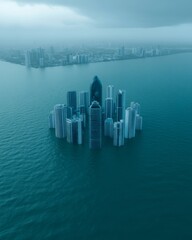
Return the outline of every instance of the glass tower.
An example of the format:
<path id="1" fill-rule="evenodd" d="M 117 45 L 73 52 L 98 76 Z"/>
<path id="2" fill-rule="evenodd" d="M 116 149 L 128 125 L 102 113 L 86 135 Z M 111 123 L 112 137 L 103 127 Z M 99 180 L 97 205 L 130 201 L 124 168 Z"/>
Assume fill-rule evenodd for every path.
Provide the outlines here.
<path id="1" fill-rule="evenodd" d="M 66 126 L 67 110 L 67 106 L 63 104 L 57 104 L 57 106 L 56 104 L 54 108 L 55 120 L 55 134 L 57 138 L 65 138 L 66 136 Z"/>
<path id="2" fill-rule="evenodd" d="M 122 118 L 124 121 L 125 113 L 125 91 L 123 90 L 119 90 L 117 94 L 116 105 L 116 109 L 117 121 L 120 121 Z"/>
<path id="3" fill-rule="evenodd" d="M 97 101 L 93 101 L 89 109 L 89 147 L 92 149 L 96 149 L 101 148 L 102 136 L 102 112 L 101 107 Z"/>
<path id="4" fill-rule="evenodd" d="M 97 101 L 101 107 L 102 105 L 102 86 L 101 82 L 97 76 L 95 76 L 92 83 L 90 87 L 90 105 L 93 101 Z"/>
<path id="5" fill-rule="evenodd" d="M 72 109 L 72 114 L 76 114 L 75 113 L 77 109 L 77 96 L 76 91 L 68 91 L 67 94 L 67 107 L 71 107 Z"/>

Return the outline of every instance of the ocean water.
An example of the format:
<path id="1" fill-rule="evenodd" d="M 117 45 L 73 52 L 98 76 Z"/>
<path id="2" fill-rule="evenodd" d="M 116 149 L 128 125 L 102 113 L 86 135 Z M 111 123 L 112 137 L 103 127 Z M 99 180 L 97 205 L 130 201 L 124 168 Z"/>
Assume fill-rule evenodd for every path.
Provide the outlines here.
<path id="1" fill-rule="evenodd" d="M 192 68 L 192 54 L 181 54 L 163 57 L 93 64 L 86 65 L 59 67 L 44 69 L 27 69 L 22 66 L 0 62 L 0 240 L 41 240 L 45 239 L 70 240 L 107 240 L 126 239 L 135 240 L 145 239 L 149 240 L 192 239 Z M 65 103 L 67 90 L 88 90 L 94 75 L 98 75 L 103 85 L 103 95 L 107 84 L 113 84 L 116 89 L 125 89 L 127 94 L 127 105 L 132 101 L 138 101 L 141 105 L 141 113 L 144 119 L 142 132 L 137 134 L 136 138 L 125 142 L 125 146 L 121 148 L 114 148 L 111 141 L 103 138 L 103 148 L 99 151 L 90 151 L 87 142 L 83 146 L 71 145 L 64 140 L 55 138 L 54 132 L 48 129 L 47 117 L 49 112 L 56 103 Z"/>

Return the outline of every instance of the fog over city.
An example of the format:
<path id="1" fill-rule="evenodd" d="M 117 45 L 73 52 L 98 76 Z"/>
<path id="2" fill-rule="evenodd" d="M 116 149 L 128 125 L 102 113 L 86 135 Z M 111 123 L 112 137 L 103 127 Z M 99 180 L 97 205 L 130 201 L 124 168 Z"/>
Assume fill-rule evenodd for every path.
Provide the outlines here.
<path id="1" fill-rule="evenodd" d="M 0 25 L 1 45 L 28 44 L 36 42 L 48 43 L 64 41 L 74 41 L 104 40 L 111 41 L 115 40 L 122 41 L 138 42 L 171 43 L 185 43 L 190 44 L 192 40 L 192 13 L 191 15 L 192 3 L 190 0 L 163 0 L 159 1 L 149 0 L 116 0 L 106 1 L 100 0 L 96 1 L 84 0 L 79 1 L 77 0 L 28 0 L 0 0 Z"/>

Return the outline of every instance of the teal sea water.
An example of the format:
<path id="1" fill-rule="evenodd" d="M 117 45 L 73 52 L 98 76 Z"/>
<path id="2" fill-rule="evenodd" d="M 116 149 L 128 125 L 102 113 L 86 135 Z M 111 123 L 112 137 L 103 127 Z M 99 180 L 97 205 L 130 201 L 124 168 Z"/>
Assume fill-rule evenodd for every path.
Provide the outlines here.
<path id="1" fill-rule="evenodd" d="M 126 239 L 135 240 L 145 239 L 149 240 L 192 239 L 192 107 L 192 54 L 182 54 L 163 57 L 73 66 L 59 67 L 44 69 L 28 69 L 24 67 L 0 61 L 0 240 L 6 240 L 61 240 L 107 240 Z M 142 115 L 144 119 L 142 132 L 134 139 L 126 142 L 125 146 L 121 148 L 114 148 L 110 141 L 104 140 L 103 147 L 100 151 L 90 151 L 87 143 L 81 146 L 70 145 L 64 140 L 55 139 L 54 132 L 48 129 L 47 117 L 49 112 L 56 103 L 66 103 L 66 91 L 71 90 L 88 90 L 94 75 L 98 75 L 103 84 L 103 90 L 109 84 L 113 84 L 117 88 L 125 89 L 127 93 L 127 105 L 131 100 L 140 102 Z"/>

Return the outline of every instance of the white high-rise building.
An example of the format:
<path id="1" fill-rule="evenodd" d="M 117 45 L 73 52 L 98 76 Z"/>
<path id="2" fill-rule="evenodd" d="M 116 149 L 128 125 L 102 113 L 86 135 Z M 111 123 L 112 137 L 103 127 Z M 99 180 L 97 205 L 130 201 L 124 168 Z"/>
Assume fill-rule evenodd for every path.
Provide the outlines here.
<path id="1" fill-rule="evenodd" d="M 120 122 L 115 122 L 114 125 L 114 129 L 113 144 L 115 146 L 123 146 L 124 144 L 124 130 L 123 121 L 118 121 Z"/>
<path id="2" fill-rule="evenodd" d="M 138 114 L 136 114 L 136 130 L 142 130 L 142 126 L 143 118 Z"/>
<path id="3" fill-rule="evenodd" d="M 87 124 L 87 119 L 88 117 L 85 112 L 85 107 L 84 106 L 80 106 L 79 108 L 78 115 L 79 113 L 78 117 L 81 119 L 83 128 L 85 128 Z"/>
<path id="4" fill-rule="evenodd" d="M 67 110 L 67 106 L 64 104 L 57 104 L 57 106 L 56 104 L 54 108 L 55 118 L 55 134 L 57 138 L 65 138 L 66 136 L 66 126 Z"/>
<path id="5" fill-rule="evenodd" d="M 125 138 L 131 138 L 135 137 L 136 121 L 136 110 L 130 107 L 128 107 L 125 111 Z"/>
<path id="6" fill-rule="evenodd" d="M 112 85 L 108 85 L 106 91 L 106 98 L 112 98 L 114 101 L 114 86 Z"/>
<path id="7" fill-rule="evenodd" d="M 113 118 L 113 114 L 114 116 L 113 111 L 114 107 L 113 104 L 113 99 L 111 98 L 106 98 L 105 101 L 105 119 L 109 118 Z"/>
<path id="8" fill-rule="evenodd" d="M 131 102 L 130 106 L 136 111 L 136 128 L 135 126 L 136 130 L 142 130 L 142 127 L 143 119 L 140 115 L 140 104 L 139 103 Z"/>
<path id="9" fill-rule="evenodd" d="M 130 107 L 136 110 L 136 113 L 140 115 L 140 104 L 139 103 L 131 102 Z"/>
<path id="10" fill-rule="evenodd" d="M 80 118 L 75 118 L 71 119 L 66 119 L 67 133 L 67 142 L 77 144 L 82 144 L 82 122 Z"/>
<path id="11" fill-rule="evenodd" d="M 120 120 L 120 123 L 122 127 L 122 136 L 121 134 L 122 140 L 121 139 L 122 145 L 124 145 L 125 133 L 125 125 L 124 120 Z"/>

